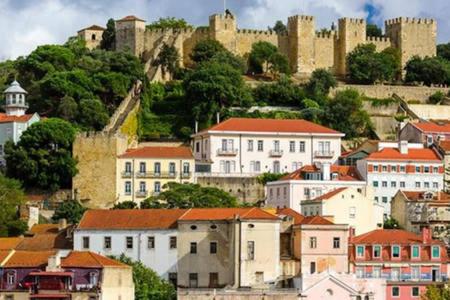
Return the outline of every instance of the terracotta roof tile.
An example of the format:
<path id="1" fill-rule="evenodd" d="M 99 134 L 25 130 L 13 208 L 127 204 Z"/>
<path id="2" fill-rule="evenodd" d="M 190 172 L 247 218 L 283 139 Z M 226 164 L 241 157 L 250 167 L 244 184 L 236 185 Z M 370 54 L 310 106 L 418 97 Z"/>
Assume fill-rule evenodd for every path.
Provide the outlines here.
<path id="1" fill-rule="evenodd" d="M 8 256 L 12 251 L 13 250 L 0 250 L 0 267 L 2 267 L 2 264 Z"/>
<path id="2" fill-rule="evenodd" d="M 188 210 L 185 209 L 126 209 L 122 210 L 88 210 L 83 216 L 78 226 L 78 229 L 88 230 L 105 229 L 162 229 L 175 228 L 177 220 Z"/>
<path id="3" fill-rule="evenodd" d="M 71 251 L 69 255 L 61 260 L 61 266 L 65 268 L 78 267 L 94 268 L 111 267 L 127 267 L 127 265 L 113 259 L 105 257 L 101 255 L 92 252 L 86 251 Z"/>
<path id="4" fill-rule="evenodd" d="M 5 113 L 0 113 L 0 123 L 19 122 L 20 122 L 24 123 L 29 121 L 33 116 L 33 114 L 27 114 L 20 116 L 14 116 L 8 115 Z"/>
<path id="5" fill-rule="evenodd" d="M 9 237 L 5 238 L 0 238 L 0 250 L 7 250 L 14 249 L 22 242 L 23 238 L 21 237 Z"/>
<path id="6" fill-rule="evenodd" d="M 405 230 L 397 229 L 377 229 L 358 236 L 353 237 L 351 240 L 352 243 L 357 244 L 400 244 L 423 243 L 422 236 Z M 433 239 L 433 243 L 441 243 L 438 241 Z"/>
<path id="7" fill-rule="evenodd" d="M 282 209 L 277 209 L 276 213 L 278 216 L 282 216 L 283 215 L 292 217 L 294 220 L 294 224 L 300 224 L 303 220 L 305 217 L 301 214 L 294 210 L 290 208 L 280 208 Z"/>
<path id="8" fill-rule="evenodd" d="M 446 151 L 450 151 L 450 140 L 443 140 L 445 141 L 440 141 L 439 146 L 442 150 Z"/>
<path id="9" fill-rule="evenodd" d="M 145 147 L 133 149 L 129 149 L 123 154 L 118 157 L 121 158 L 174 158 L 193 159 L 194 157 L 192 151 L 190 147 L 181 146 L 177 147 L 160 147 L 148 146 L 150 147 Z"/>
<path id="10" fill-rule="evenodd" d="M 187 211 L 179 220 L 191 220 L 189 221 L 198 220 L 228 220 L 233 219 L 237 214 L 242 219 L 259 219 L 274 220 L 278 220 L 278 217 L 260 208 L 253 207 L 251 208 L 194 208 Z"/>
<path id="11" fill-rule="evenodd" d="M 408 149 L 408 154 L 403 154 L 396 148 L 384 148 L 377 152 L 372 153 L 365 159 L 370 160 L 375 160 L 379 161 L 386 160 L 395 160 L 393 161 L 402 160 L 407 160 L 430 161 L 441 161 L 441 159 L 437 153 L 431 149 Z"/>
<path id="12" fill-rule="evenodd" d="M 141 21 L 145 22 L 145 20 L 139 18 L 133 15 L 128 15 L 130 16 L 123 17 L 122 19 L 116 20 L 120 22 L 121 21 Z"/>
<path id="13" fill-rule="evenodd" d="M 324 134 L 343 135 L 342 133 L 326 127 L 301 119 L 268 119 L 246 118 L 230 118 L 203 131 L 203 132 L 210 131 L 226 131 L 249 132 L 267 132 L 300 133 L 311 133 Z"/>
<path id="14" fill-rule="evenodd" d="M 437 124 L 433 122 L 422 122 L 418 123 L 411 123 L 411 124 L 425 133 L 446 133 L 446 134 L 450 133 L 450 123 L 444 124 L 443 125 Z"/>
<path id="15" fill-rule="evenodd" d="M 342 181 L 362 181 L 362 179 L 357 171 L 356 167 L 352 166 L 346 166 L 332 165 L 330 169 L 330 173 L 338 173 L 338 177 L 337 180 Z M 320 169 L 313 165 L 306 165 L 301 168 L 291 173 L 286 175 L 278 180 L 304 180 L 303 173 L 321 172 Z"/>
<path id="16" fill-rule="evenodd" d="M 347 187 L 340 187 L 342 188 L 338 188 L 322 195 L 317 197 L 314 199 L 313 200 L 317 201 L 328 200 L 330 199 L 336 195 L 347 189 Z"/>
<path id="17" fill-rule="evenodd" d="M 34 224 L 30 230 L 31 233 L 38 234 L 57 234 L 59 231 L 59 225 L 57 224 Z"/>
<path id="18" fill-rule="evenodd" d="M 304 218 L 300 224 L 303 225 L 334 225 L 334 223 L 321 216 L 315 215 L 317 216 L 308 216 Z"/>
<path id="19" fill-rule="evenodd" d="M 15 253 L 5 262 L 4 266 L 9 268 L 14 267 L 41 267 L 45 266 L 48 262 L 48 257 L 57 253 L 54 251 L 15 251 Z"/>
<path id="20" fill-rule="evenodd" d="M 425 191 L 402 191 L 404 190 L 400 191 L 409 199 L 407 200 L 416 201 L 422 201 L 426 200 L 424 197 Z M 431 199 L 433 202 L 450 203 L 450 194 L 443 192 L 439 192 L 437 193 L 433 193 L 433 198 Z"/>
<path id="21" fill-rule="evenodd" d="M 101 31 L 103 31 L 107 29 L 101 26 L 97 25 L 93 24 L 95 25 L 92 25 L 88 27 L 81 29 L 77 32 L 80 32 L 86 30 Z"/>

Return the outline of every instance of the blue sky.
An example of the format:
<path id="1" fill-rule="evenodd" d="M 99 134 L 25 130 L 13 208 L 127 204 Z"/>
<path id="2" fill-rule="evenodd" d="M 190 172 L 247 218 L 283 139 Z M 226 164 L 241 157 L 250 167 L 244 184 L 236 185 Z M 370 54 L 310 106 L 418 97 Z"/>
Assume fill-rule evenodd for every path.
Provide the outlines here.
<path id="1" fill-rule="evenodd" d="M 223 11 L 223 0 L 37 0 L 0 0 L 0 56 L 0 60 L 27 54 L 41 44 L 58 43 L 64 42 L 79 29 L 93 24 L 104 25 L 109 17 L 118 18 L 128 15 L 134 14 L 151 22 L 160 17 L 172 16 L 184 18 L 194 25 L 207 25 L 208 15 Z M 277 19 L 285 22 L 288 16 L 298 14 L 315 15 L 317 28 L 328 27 L 340 17 L 346 16 L 353 17 L 367 18 L 372 22 L 382 26 L 385 19 L 402 16 L 417 17 L 432 17 L 438 20 L 438 42 L 446 42 L 450 40 L 450 19 L 448 15 L 450 8 L 450 0 L 295 0 L 227 0 L 227 5 L 237 16 L 239 28 L 256 28 L 263 29 L 274 24 Z"/>

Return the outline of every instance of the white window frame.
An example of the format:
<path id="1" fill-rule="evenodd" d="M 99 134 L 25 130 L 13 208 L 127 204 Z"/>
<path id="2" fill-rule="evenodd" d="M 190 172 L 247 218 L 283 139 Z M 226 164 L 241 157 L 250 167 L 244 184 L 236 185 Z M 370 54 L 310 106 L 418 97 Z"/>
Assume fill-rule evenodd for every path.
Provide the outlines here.
<path id="1" fill-rule="evenodd" d="M 441 251 L 440 246 L 432 245 L 431 248 L 431 258 L 434 259 L 439 259 L 440 257 L 440 253 Z M 437 248 L 438 250 L 438 255 L 436 258 L 434 255 L 434 251 L 432 250 Z"/>
<path id="2" fill-rule="evenodd" d="M 365 256 L 365 245 L 356 245 L 356 249 L 355 247 L 356 253 L 356 257 L 359 258 L 364 258 Z M 359 247 L 362 247 L 363 251 L 362 250 L 362 255 L 359 255 L 358 250 Z"/>
<path id="3" fill-rule="evenodd" d="M 373 244 L 372 253 L 372 257 L 375 258 L 381 258 L 382 250 L 382 246 L 378 244 L 374 245 Z M 377 256 L 375 256 L 375 247 L 379 247 L 379 255 Z"/>
<path id="4" fill-rule="evenodd" d="M 401 249 L 400 245 L 392 245 L 391 248 L 391 258 L 394 259 L 400 259 L 401 257 Z M 398 252 L 398 257 L 394 257 L 394 247 L 398 247 L 399 251 Z"/>
<path id="5" fill-rule="evenodd" d="M 411 259 L 420 259 L 421 255 L 421 250 L 419 245 L 411 245 Z M 413 251 L 414 247 L 417 247 L 419 251 L 418 254 L 418 256 L 417 257 L 413 257 L 413 253 L 414 253 Z"/>

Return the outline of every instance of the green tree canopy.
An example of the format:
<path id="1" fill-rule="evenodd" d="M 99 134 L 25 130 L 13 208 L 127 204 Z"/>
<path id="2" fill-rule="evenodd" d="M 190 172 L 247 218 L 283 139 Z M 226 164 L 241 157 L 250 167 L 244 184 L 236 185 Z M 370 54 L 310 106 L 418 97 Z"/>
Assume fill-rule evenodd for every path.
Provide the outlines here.
<path id="1" fill-rule="evenodd" d="M 450 298 L 450 288 L 447 284 L 445 285 L 435 285 L 431 284 L 426 287 L 426 289 L 425 293 L 421 296 L 421 300 L 449 300 Z"/>
<path id="2" fill-rule="evenodd" d="M 193 29 L 193 26 L 189 24 L 186 20 L 182 18 L 178 19 L 174 17 L 164 17 L 166 18 L 161 18 L 160 17 L 158 21 L 155 21 L 145 27 L 151 30 L 156 29 Z"/>
<path id="3" fill-rule="evenodd" d="M 70 200 L 64 202 L 60 205 L 56 209 L 52 218 L 53 222 L 57 222 L 61 219 L 66 219 L 69 224 L 78 224 L 81 219 L 84 213 L 87 209 L 78 202 L 79 201 L 74 200 Z"/>
<path id="4" fill-rule="evenodd" d="M 19 219 L 18 210 L 19 212 L 19 206 L 25 202 L 24 192 L 23 191 L 20 182 L 16 180 L 8 178 L 0 174 L 0 237 L 11 236 L 17 236 L 22 234 L 28 229 L 27 224 L 23 221 Z"/>
<path id="5" fill-rule="evenodd" d="M 286 173 L 264 173 L 257 178 L 257 179 L 259 183 L 265 186 L 268 182 L 271 182 L 276 181 L 283 177 L 284 176 L 288 174 Z"/>
<path id="6" fill-rule="evenodd" d="M 337 82 L 334 76 L 328 71 L 324 69 L 318 69 L 314 70 L 306 87 L 309 96 L 319 102 L 324 103 L 329 93 L 330 89 L 336 87 Z"/>
<path id="7" fill-rule="evenodd" d="M 350 139 L 363 136 L 364 137 L 370 136 L 372 132 L 372 124 L 369 115 L 363 108 L 362 96 L 356 90 L 350 89 L 346 90 L 337 92 L 334 98 L 328 100 L 324 109 L 323 123 L 334 129 L 346 134 L 345 138 Z"/>
<path id="8" fill-rule="evenodd" d="M 437 45 L 437 56 L 444 59 L 448 61 L 450 61 L 450 43 L 445 43 L 447 44 L 441 44 Z"/>
<path id="9" fill-rule="evenodd" d="M 237 199 L 226 192 L 220 189 L 212 187 L 202 187 L 197 184 L 182 184 L 173 182 L 169 182 L 167 185 L 167 190 L 162 192 L 157 196 L 148 198 L 141 203 L 141 208 L 203 208 L 226 207 L 237 207 L 238 205 Z"/>
<path id="10" fill-rule="evenodd" d="M 383 36 L 382 31 L 382 29 L 375 24 L 367 24 L 366 27 L 366 36 L 369 37 L 381 37 Z"/>
<path id="11" fill-rule="evenodd" d="M 179 59 L 180 59 L 178 51 L 173 45 L 171 46 L 166 43 L 164 43 L 158 55 L 158 56 L 154 62 L 154 65 L 158 65 L 161 66 L 161 71 L 162 69 L 163 76 L 165 76 L 165 74 L 169 74 L 171 78 L 179 68 Z"/>
<path id="12" fill-rule="evenodd" d="M 111 257 L 117 260 L 132 267 L 133 276 L 133 280 L 135 288 L 135 298 L 133 299 L 140 300 L 176 300 L 176 291 L 174 286 L 168 282 L 158 276 L 156 272 L 151 269 L 146 267 L 145 265 L 138 261 L 134 261 L 122 254 L 120 257 Z"/>
<path id="13" fill-rule="evenodd" d="M 190 56 L 193 61 L 197 63 L 208 61 L 214 56 L 219 53 L 222 52 L 226 51 L 226 49 L 219 41 L 212 39 L 206 39 L 198 42 L 194 47 Z"/>
<path id="14" fill-rule="evenodd" d="M 268 84 L 264 83 L 260 84 L 253 89 L 253 97 L 256 102 L 265 104 L 270 105 L 279 106 L 281 105 L 302 107 L 302 101 L 305 97 L 305 93 L 303 89 L 294 83 L 289 77 L 285 76 L 281 76 L 276 82 Z"/>
<path id="15" fill-rule="evenodd" d="M 268 42 L 261 41 L 253 44 L 252 49 L 249 55 L 249 70 L 257 74 L 271 73 L 274 75 L 281 73 L 289 74 L 289 66 L 287 57 L 278 52 L 278 48 L 274 45 Z"/>
<path id="16" fill-rule="evenodd" d="M 391 217 L 384 221 L 383 228 L 386 229 L 401 229 L 401 228 L 397 220 Z"/>
<path id="17" fill-rule="evenodd" d="M 268 29 L 273 31 L 277 33 L 278 34 L 287 34 L 287 28 L 285 24 L 280 20 L 277 20 L 275 24 L 272 28 L 270 26 Z"/>
<path id="18" fill-rule="evenodd" d="M 102 39 L 100 44 L 100 48 L 106 50 L 112 51 L 115 50 L 115 23 L 114 19 L 110 18 L 107 23 L 106 29 L 103 33 L 102 35 Z"/>
<path id="19" fill-rule="evenodd" d="M 132 201 L 125 201 L 114 204 L 114 205 L 112 209 L 136 209 L 137 207 L 137 206 L 136 202 Z"/>
<path id="20" fill-rule="evenodd" d="M 450 63 L 444 59 L 437 57 L 428 57 L 422 58 L 415 56 L 408 61 L 405 68 L 406 72 L 405 81 L 408 82 L 422 82 L 427 85 L 436 84 L 450 84 Z"/>
<path id="21" fill-rule="evenodd" d="M 77 173 L 76 162 L 72 155 L 71 151 L 76 131 L 74 127 L 69 123 L 61 119 L 51 118 L 32 124 L 23 134 L 19 142 L 15 146 L 10 140 L 5 147 L 5 156 L 7 164 L 7 172 L 8 176 L 21 180 L 26 187 L 35 187 L 54 191 L 60 188 L 71 188 L 71 178 Z"/>
<path id="22" fill-rule="evenodd" d="M 95 130 L 100 131 L 105 127 L 109 120 L 109 115 L 104 105 L 100 100 L 96 99 L 84 99 L 80 101 L 79 110 L 78 123 L 84 128 L 88 129 L 92 128 Z"/>

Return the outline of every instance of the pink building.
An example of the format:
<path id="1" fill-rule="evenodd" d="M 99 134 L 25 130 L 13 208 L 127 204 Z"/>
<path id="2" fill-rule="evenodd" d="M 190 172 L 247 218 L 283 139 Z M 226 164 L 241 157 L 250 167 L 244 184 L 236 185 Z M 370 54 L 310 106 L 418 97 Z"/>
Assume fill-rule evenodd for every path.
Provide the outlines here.
<path id="1" fill-rule="evenodd" d="M 421 236 L 404 230 L 394 230 L 378 229 L 359 236 L 353 236 L 350 233 L 349 246 L 349 254 L 350 272 L 355 273 L 357 278 L 369 279 L 372 278 L 383 278 L 387 280 L 386 291 L 386 300 L 404 300 L 408 299 L 415 300 L 419 300 L 421 295 L 429 284 L 443 282 L 447 280 L 447 268 L 448 258 L 445 246 L 442 242 L 432 239 L 429 230 L 424 229 Z"/>

